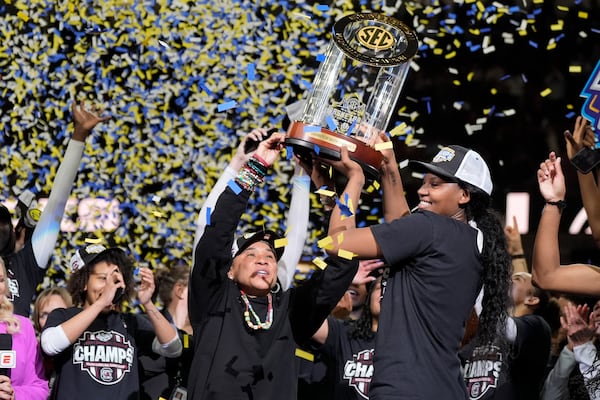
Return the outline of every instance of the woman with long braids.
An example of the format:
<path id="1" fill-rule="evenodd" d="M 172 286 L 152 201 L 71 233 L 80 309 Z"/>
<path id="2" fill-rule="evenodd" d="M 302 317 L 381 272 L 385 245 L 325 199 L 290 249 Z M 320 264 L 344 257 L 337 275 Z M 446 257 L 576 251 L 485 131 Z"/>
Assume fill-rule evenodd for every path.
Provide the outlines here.
<path id="1" fill-rule="evenodd" d="M 348 213 L 358 204 L 365 179 L 361 166 L 349 158 L 347 149 L 343 147 L 341 160 L 332 162 L 333 166 L 349 179 L 340 200 L 347 206 L 342 208 L 338 202 L 331 216 L 326 250 L 332 255 L 344 250 L 362 259 L 383 258 L 389 267 L 384 273 L 381 309 L 375 346 L 374 373 L 369 393 L 370 400 L 407 399 L 429 399 L 463 400 L 467 398 L 458 352 L 466 321 L 483 285 L 484 294 L 478 341 L 489 345 L 496 338 L 499 326 L 505 325 L 508 310 L 511 263 L 501 222 L 489 208 L 492 183 L 488 166 L 477 152 L 454 145 L 441 148 L 431 163 L 411 162 L 413 170 L 424 173 L 423 183 L 418 190 L 420 200 L 415 213 L 409 214 L 399 170 L 392 150 L 385 150 L 381 179 L 383 190 L 386 223 L 364 228 L 356 228 L 355 216 Z"/>

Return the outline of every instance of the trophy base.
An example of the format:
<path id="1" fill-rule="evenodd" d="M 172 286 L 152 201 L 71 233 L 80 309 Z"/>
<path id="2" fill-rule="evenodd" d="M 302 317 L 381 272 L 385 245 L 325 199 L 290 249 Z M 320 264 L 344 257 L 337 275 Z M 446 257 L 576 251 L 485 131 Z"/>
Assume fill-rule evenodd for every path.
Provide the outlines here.
<path id="1" fill-rule="evenodd" d="M 367 178 L 374 179 L 378 179 L 380 175 L 379 168 L 383 158 L 381 153 L 363 142 L 350 136 L 343 135 L 338 133 L 324 128 L 306 124 L 299 121 L 293 121 L 289 127 L 285 143 L 292 146 L 297 155 L 307 157 L 311 153 L 315 153 L 320 157 L 335 160 L 340 160 L 341 156 L 340 151 L 342 146 L 346 146 L 349 152 L 350 158 L 360 164 Z"/>

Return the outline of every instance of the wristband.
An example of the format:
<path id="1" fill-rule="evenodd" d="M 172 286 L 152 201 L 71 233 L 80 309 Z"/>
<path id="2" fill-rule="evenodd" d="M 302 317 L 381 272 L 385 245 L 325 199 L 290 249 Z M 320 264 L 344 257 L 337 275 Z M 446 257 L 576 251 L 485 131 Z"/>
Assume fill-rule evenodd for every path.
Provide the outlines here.
<path id="1" fill-rule="evenodd" d="M 562 212 L 566 207 L 567 206 L 566 201 L 562 200 L 557 200 L 559 201 L 546 201 L 546 204 L 551 205 L 558 207 L 559 211 Z"/>
<path id="2" fill-rule="evenodd" d="M 517 254 L 511 255 L 511 257 L 513 260 L 518 259 L 525 259 L 525 255 L 521 253 L 522 254 Z"/>

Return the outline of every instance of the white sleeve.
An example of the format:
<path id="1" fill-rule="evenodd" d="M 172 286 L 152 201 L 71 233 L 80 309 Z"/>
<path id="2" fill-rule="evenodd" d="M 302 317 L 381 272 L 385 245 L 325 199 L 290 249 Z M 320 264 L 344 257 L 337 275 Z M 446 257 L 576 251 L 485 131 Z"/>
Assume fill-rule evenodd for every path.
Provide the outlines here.
<path id="1" fill-rule="evenodd" d="M 517 327 L 515 321 L 510 317 L 506 318 L 505 335 L 509 343 L 513 343 L 516 339 L 517 335 Z M 476 313 L 479 318 L 482 311 L 482 304 L 484 293 L 484 287 L 482 287 L 475 302 L 474 307 Z"/>
<path id="2" fill-rule="evenodd" d="M 175 358 L 181 356 L 183 346 L 180 339 L 177 333 L 172 340 L 165 344 L 161 344 L 156 337 L 154 339 L 152 343 L 152 349 L 155 353 L 163 356 L 169 358 Z"/>
<path id="3" fill-rule="evenodd" d="M 197 245 L 205 230 L 207 223 L 207 215 L 208 209 L 212 213 L 219 197 L 227 187 L 229 182 L 237 177 L 238 171 L 235 170 L 228 165 L 223 173 L 219 178 L 206 199 L 198 215 L 196 223 L 196 230 L 194 238 L 192 260 L 195 260 L 195 250 Z M 193 262 L 192 267 L 193 269 Z"/>
<path id="4" fill-rule="evenodd" d="M 579 368 L 584 378 L 584 382 L 586 382 L 596 378 L 600 373 L 600 368 L 598 368 L 597 352 L 596 348 L 591 341 L 581 345 L 574 346 L 573 351 L 576 360 L 579 364 Z"/>
<path id="5" fill-rule="evenodd" d="M 47 355 L 53 356 L 59 354 L 71 345 L 70 341 L 61 326 L 56 326 L 45 329 L 42 333 L 40 342 L 43 350 Z"/>
<path id="6" fill-rule="evenodd" d="M 291 201 L 286 225 L 288 230 L 286 237 L 287 243 L 283 254 L 278 263 L 278 277 L 284 291 L 292 285 L 297 266 L 302 255 L 307 236 L 310 205 L 309 193 L 310 191 L 310 176 L 295 174 L 292 180 L 293 184 Z"/>
<path id="7" fill-rule="evenodd" d="M 59 167 L 56 174 L 48 201 L 33 232 L 31 240 L 33 252 L 37 263 L 39 267 L 44 269 L 48 267 L 48 262 L 55 248 L 66 203 L 71 192 L 73 184 L 79 168 L 85 144 L 84 142 L 74 140 L 70 140 L 65 153 L 64 158 Z"/>
<path id="8" fill-rule="evenodd" d="M 569 395 L 568 384 L 570 375 L 577 363 L 573 352 L 569 350 L 567 346 L 564 346 L 554 366 L 547 376 L 544 382 L 541 393 L 540 400 L 569 400 Z"/>

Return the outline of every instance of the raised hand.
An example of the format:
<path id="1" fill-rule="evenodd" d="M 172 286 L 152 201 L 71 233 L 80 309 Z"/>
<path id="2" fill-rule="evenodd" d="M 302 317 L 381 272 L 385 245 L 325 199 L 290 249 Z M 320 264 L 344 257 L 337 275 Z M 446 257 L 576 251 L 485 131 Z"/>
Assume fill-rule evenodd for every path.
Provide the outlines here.
<path id="1" fill-rule="evenodd" d="M 253 150 L 247 153 L 245 151 L 245 147 L 247 142 L 251 140 L 259 142 L 263 140 L 267 135 L 267 128 L 256 128 L 246 135 L 242 139 L 236 150 L 236 151 L 232 159 L 232 167 L 237 170 L 240 168 L 255 154 L 256 150 Z"/>
<path id="2" fill-rule="evenodd" d="M 575 305 L 569 302 L 566 306 L 563 307 L 563 314 L 560 318 L 562 328 L 566 330 L 570 348 L 586 343 L 592 340 L 594 336 L 594 326 L 589 321 L 589 306 L 585 305 Z"/>
<path id="3" fill-rule="evenodd" d="M 577 116 L 573 133 L 568 130 L 564 132 L 565 139 L 568 158 L 571 159 L 575 156 L 575 154 L 583 148 L 590 148 L 594 146 L 595 142 L 595 137 L 589 121 L 582 116 Z"/>
<path id="4" fill-rule="evenodd" d="M 384 265 L 383 261 L 376 259 L 371 259 L 369 260 L 359 260 L 359 267 L 357 272 L 353 279 L 352 283 L 358 285 L 365 284 L 372 281 L 378 279 L 370 273 L 381 267 Z"/>
<path id="5" fill-rule="evenodd" d="M 137 297 L 141 304 L 145 306 L 148 302 L 150 302 L 155 289 L 154 276 L 152 271 L 148 268 L 139 268 L 138 273 L 141 278 L 141 282 L 139 287 L 137 291 Z"/>
<path id="6" fill-rule="evenodd" d="M 255 153 L 258 156 L 267 163 L 267 166 L 271 166 L 279 156 L 283 143 L 286 134 L 280 133 L 273 133 L 268 139 L 261 141 Z"/>
<path id="7" fill-rule="evenodd" d="M 512 255 L 523 254 L 523 249 L 521 235 L 519 232 L 519 230 L 516 216 L 513 216 L 513 226 L 505 225 L 504 231 L 507 243 L 507 249 L 509 254 Z"/>
<path id="8" fill-rule="evenodd" d="M 361 166 L 355 161 L 350 158 L 348 150 L 346 146 L 342 146 L 340 150 L 341 160 L 331 160 L 323 159 L 323 163 L 329 164 L 335 169 L 345 176 L 349 178 L 356 177 L 362 177 L 363 183 L 365 179 L 364 174 Z"/>
<path id="9" fill-rule="evenodd" d="M 541 195 L 544 197 L 545 201 L 556 201 L 565 199 L 566 190 L 565 181 L 560 162 L 561 162 L 561 157 L 557 158 L 555 153 L 551 152 L 548 159 L 541 163 L 537 173 L 538 182 Z"/>
<path id="10" fill-rule="evenodd" d="M 81 99 L 79 106 L 73 100 L 72 107 L 72 114 L 74 122 L 74 130 L 73 139 L 79 141 L 84 141 L 91 132 L 94 127 L 99 123 L 109 120 L 112 116 L 107 116 L 101 117 L 103 110 L 95 107 L 95 105 L 89 112 L 85 107 L 85 101 Z"/>

